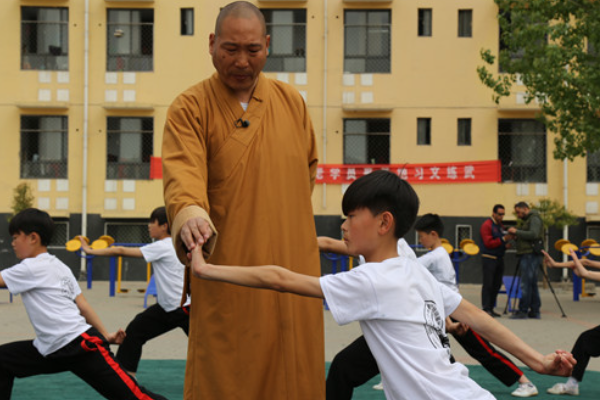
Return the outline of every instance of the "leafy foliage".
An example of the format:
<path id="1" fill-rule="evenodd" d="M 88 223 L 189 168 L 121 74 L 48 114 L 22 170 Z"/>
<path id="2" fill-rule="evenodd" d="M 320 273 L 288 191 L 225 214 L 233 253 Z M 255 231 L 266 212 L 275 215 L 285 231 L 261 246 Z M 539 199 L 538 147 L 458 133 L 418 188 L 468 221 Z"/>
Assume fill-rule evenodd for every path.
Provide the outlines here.
<path id="1" fill-rule="evenodd" d="M 21 211 L 25 209 L 33 207 L 34 195 L 33 197 L 31 186 L 26 182 L 22 182 L 13 189 L 13 199 L 11 207 L 13 212 L 13 216 L 17 214 Z"/>
<path id="2" fill-rule="evenodd" d="M 527 89 L 526 104 L 537 100 L 541 109 L 541 118 L 549 131 L 555 133 L 555 159 L 572 159 L 600 149 L 600 0 L 494 0 L 501 11 L 498 16 L 501 32 L 501 48 L 496 58 L 489 49 L 481 49 L 481 56 L 486 65 L 477 69 L 481 81 L 493 91 L 493 99 L 498 103 L 502 97 L 509 96 L 512 85 L 519 78 Z M 503 72 L 500 76 L 489 71 L 497 60 Z"/>
<path id="3" fill-rule="evenodd" d="M 531 208 L 538 211 L 543 222 L 544 228 L 546 230 L 552 227 L 559 229 L 559 230 L 565 228 L 563 227 L 577 224 L 577 216 L 573 214 L 568 210 L 558 201 L 547 198 L 543 198 L 536 203 L 531 205 Z"/>

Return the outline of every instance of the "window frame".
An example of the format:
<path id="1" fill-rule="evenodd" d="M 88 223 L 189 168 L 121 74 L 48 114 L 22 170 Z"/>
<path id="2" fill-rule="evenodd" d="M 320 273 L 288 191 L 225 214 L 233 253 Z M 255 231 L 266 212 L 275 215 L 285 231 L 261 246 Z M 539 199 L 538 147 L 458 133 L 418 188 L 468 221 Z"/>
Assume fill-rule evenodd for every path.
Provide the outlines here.
<path id="1" fill-rule="evenodd" d="M 473 9 L 458 9 L 458 38 L 469 38 L 473 37 Z M 467 24 L 465 27 L 465 22 Z"/>
<path id="2" fill-rule="evenodd" d="M 20 150 L 19 154 L 20 160 L 20 179 L 68 179 L 69 139 L 68 129 L 68 116 L 62 115 L 39 115 L 20 115 Z M 40 149 L 43 145 L 41 137 L 45 133 L 60 133 L 61 139 L 60 158 L 56 159 L 44 159 Z M 56 129 L 42 129 L 43 119 L 55 119 L 60 121 L 61 128 Z M 37 120 L 34 124 L 38 128 L 23 128 L 25 120 L 34 118 Z M 24 135 L 29 135 L 37 133 L 36 139 L 25 138 Z M 33 153 L 33 148 L 37 149 L 37 153 Z M 34 171 L 39 168 L 39 174 Z M 47 143 L 54 143 L 54 140 Z M 33 170 L 34 172 L 25 172 Z M 23 147 L 27 144 L 27 148 Z"/>
<path id="3" fill-rule="evenodd" d="M 276 72 L 299 73 L 306 72 L 307 68 L 307 10 L 303 8 L 264 8 L 259 10 L 264 14 L 267 31 L 271 38 L 267 60 L 263 72 Z M 292 31 L 289 52 L 279 52 L 280 48 L 289 46 L 280 46 L 284 41 L 282 32 L 274 32 L 274 30 L 285 29 Z M 277 14 L 291 12 L 292 22 L 287 23 L 274 21 L 273 18 Z M 297 65 L 301 61 L 302 66 Z M 278 68 L 279 64 L 284 67 Z"/>
<path id="4" fill-rule="evenodd" d="M 472 146 L 472 118 L 457 118 L 457 146 Z M 465 131 L 461 130 L 461 126 L 464 126 L 460 122 L 464 123 L 469 122 L 465 125 L 469 128 Z"/>
<path id="5" fill-rule="evenodd" d="M 348 165 L 375 164 L 390 164 L 391 148 L 390 144 L 391 138 L 391 118 L 343 118 L 343 164 Z M 365 150 L 365 160 L 357 162 L 350 162 L 347 148 L 349 146 L 348 139 L 353 136 L 357 136 L 364 137 L 366 147 Z M 369 162 L 378 157 L 372 152 L 378 152 L 377 147 L 382 146 L 382 142 L 378 142 L 378 138 L 383 136 L 387 139 L 387 153 L 384 157 L 383 162 Z M 354 132 L 347 132 L 347 123 L 353 121 L 365 121 L 366 125 L 364 133 Z M 387 129 L 384 125 L 381 129 L 372 129 L 379 124 L 387 124 Z"/>
<path id="6" fill-rule="evenodd" d="M 195 26 L 195 11 L 193 7 L 181 7 L 180 10 L 180 36 L 194 36 Z"/>
<path id="7" fill-rule="evenodd" d="M 432 117 L 417 117 L 417 146 L 432 146 Z M 422 136 L 422 131 L 421 124 L 426 123 L 425 128 L 424 126 L 425 131 L 423 132 L 425 136 Z"/>
<path id="8" fill-rule="evenodd" d="M 113 72 L 154 72 L 155 24 L 155 13 L 153 8 L 107 8 L 106 19 L 106 71 Z M 111 22 L 111 14 L 130 12 L 128 22 Z M 113 42 L 111 35 L 117 40 L 123 39 L 127 40 L 129 51 L 123 52 L 119 52 L 116 45 L 120 42 Z M 134 13 L 139 13 L 140 22 L 132 22 Z M 146 19 L 151 19 L 152 22 L 145 22 Z M 149 41 L 147 35 L 151 35 Z M 131 49 L 140 47 L 134 51 Z M 140 28 L 138 32 L 135 28 Z M 140 36 L 136 40 L 135 36 Z M 123 29 L 119 28 L 121 25 Z"/>
<path id="9" fill-rule="evenodd" d="M 36 70 L 65 71 L 69 71 L 69 7 L 21 6 L 20 29 L 20 70 Z M 48 49 L 47 53 L 38 51 L 40 41 L 46 41 L 50 42 L 55 35 L 51 35 L 46 31 L 39 33 L 40 28 L 44 26 L 48 29 L 52 29 L 52 25 L 57 25 L 59 38 L 60 46 L 57 46 L 55 40 L 52 44 L 48 44 Z M 49 21 L 40 19 L 40 11 L 49 11 L 54 10 L 59 12 L 60 21 Z M 26 19 L 35 10 L 37 19 L 33 20 Z M 35 47 L 35 52 L 26 52 L 29 47 Z M 35 34 L 36 38 L 32 39 Z"/>
<path id="10" fill-rule="evenodd" d="M 343 67 L 344 73 L 373 74 L 391 74 L 392 44 L 392 9 L 344 9 L 344 54 Z M 377 34 L 386 36 L 387 41 L 376 51 L 382 55 L 369 52 L 375 48 L 375 46 L 370 46 L 371 35 Z M 362 45 L 354 49 L 350 48 L 348 37 L 353 30 L 361 31 L 358 36 L 364 38 Z M 384 13 L 388 23 L 370 24 L 369 21 L 370 15 Z M 348 20 L 351 13 L 364 13 L 364 17 L 365 23 L 350 24 Z M 364 60 L 364 68 L 358 68 L 351 62 Z M 379 63 L 383 63 L 381 68 Z"/>
<path id="11" fill-rule="evenodd" d="M 418 8 L 418 37 L 433 37 L 433 8 Z"/>
<path id="12" fill-rule="evenodd" d="M 547 128 L 539 121 L 532 118 L 498 118 L 498 158 L 501 163 L 501 176 L 502 182 L 523 183 L 547 183 L 548 175 L 547 144 Z M 543 131 L 522 132 L 514 128 L 509 132 L 502 132 L 502 124 L 515 123 L 526 123 L 539 124 L 543 127 Z M 523 158 L 523 154 L 516 154 L 516 149 L 536 149 L 535 151 L 531 150 L 530 153 L 542 154 L 542 163 L 534 164 L 525 164 L 515 161 L 515 158 Z M 513 144 L 513 142 L 523 142 L 525 138 L 529 137 L 534 141 L 536 136 L 541 136 L 543 141 L 542 145 L 543 149 L 539 150 L 539 145 L 525 145 L 522 143 Z M 532 180 L 521 178 L 522 176 L 527 177 L 533 177 L 536 171 L 531 172 L 527 169 L 540 169 L 539 174 L 543 175 L 543 180 Z M 506 151 L 506 145 L 501 142 L 510 142 L 510 153 L 508 157 L 504 154 Z M 522 138 L 514 141 L 512 137 Z M 510 174 L 512 179 L 505 178 Z"/>
<path id="13" fill-rule="evenodd" d="M 110 180 L 150 180 L 150 160 L 154 152 L 154 117 L 126 116 L 108 116 L 106 120 L 107 125 L 106 136 L 106 172 L 105 179 Z M 133 162 L 119 161 L 121 157 L 121 142 L 122 138 L 115 139 L 109 135 L 122 135 L 125 134 L 140 134 L 140 162 Z M 122 125 L 123 121 L 128 119 L 140 120 L 141 125 L 141 129 L 137 130 L 123 129 Z M 119 146 L 117 155 L 110 153 L 112 140 L 116 141 L 114 144 Z M 121 172 L 127 168 L 133 168 L 133 171 L 140 171 L 133 174 Z M 114 121 L 118 121 L 119 129 L 112 129 L 110 123 Z M 145 129 L 144 123 L 151 125 L 152 129 Z M 110 157 L 116 157 L 117 161 L 111 161 Z M 146 138 L 150 135 L 150 139 Z"/>

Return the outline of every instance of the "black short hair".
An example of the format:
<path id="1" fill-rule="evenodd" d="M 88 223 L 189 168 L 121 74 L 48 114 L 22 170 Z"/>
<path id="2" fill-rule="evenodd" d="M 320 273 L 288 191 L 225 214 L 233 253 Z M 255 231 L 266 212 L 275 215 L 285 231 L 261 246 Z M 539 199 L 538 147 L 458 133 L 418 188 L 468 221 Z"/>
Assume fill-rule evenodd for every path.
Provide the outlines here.
<path id="1" fill-rule="evenodd" d="M 402 238 L 409 230 L 415 221 L 419 207 L 419 198 L 410 184 L 393 173 L 385 170 L 379 170 L 361 177 L 354 182 L 347 188 L 342 201 L 342 211 L 346 215 L 355 210 L 366 207 L 374 216 L 386 211 L 393 215 L 395 223 L 395 229 L 394 234 L 396 238 Z"/>
<path id="2" fill-rule="evenodd" d="M 424 215 L 416 222 L 415 226 L 415 230 L 427 233 L 434 231 L 438 234 L 438 236 L 442 237 L 444 229 L 444 225 L 440 217 L 436 214 L 429 213 Z"/>
<path id="3" fill-rule="evenodd" d="M 164 206 L 154 209 L 150 216 L 150 222 L 154 222 L 155 221 L 160 225 L 167 224 L 168 226 L 168 231 L 170 234 L 170 227 L 168 221 L 166 210 Z"/>
<path id="4" fill-rule="evenodd" d="M 497 213 L 499 209 L 505 209 L 505 207 L 501 204 L 497 204 L 495 205 L 494 205 L 493 209 L 493 213 Z"/>
<path id="5" fill-rule="evenodd" d="M 515 208 L 530 208 L 528 204 L 529 203 L 523 202 L 525 201 L 521 201 L 517 203 L 516 203 L 514 207 Z"/>
<path id="6" fill-rule="evenodd" d="M 9 223 L 9 234 L 12 235 L 22 232 L 26 234 L 36 233 L 40 236 L 40 241 L 43 246 L 48 246 L 52 238 L 54 230 L 54 222 L 47 212 L 34 208 L 29 208 L 20 212 L 12 218 Z"/>

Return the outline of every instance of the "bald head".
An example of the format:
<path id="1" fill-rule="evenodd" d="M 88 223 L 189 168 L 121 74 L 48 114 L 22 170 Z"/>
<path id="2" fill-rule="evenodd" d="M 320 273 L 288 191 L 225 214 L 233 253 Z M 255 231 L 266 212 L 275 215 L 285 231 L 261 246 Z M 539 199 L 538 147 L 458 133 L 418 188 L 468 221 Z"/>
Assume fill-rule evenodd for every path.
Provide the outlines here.
<path id="1" fill-rule="evenodd" d="M 256 18 L 261 25 L 263 33 L 266 37 L 266 25 L 264 17 L 261 11 L 254 5 L 246 1 L 235 1 L 222 8 L 217 18 L 214 33 L 216 37 L 220 35 L 222 23 L 228 17 L 248 19 Z"/>

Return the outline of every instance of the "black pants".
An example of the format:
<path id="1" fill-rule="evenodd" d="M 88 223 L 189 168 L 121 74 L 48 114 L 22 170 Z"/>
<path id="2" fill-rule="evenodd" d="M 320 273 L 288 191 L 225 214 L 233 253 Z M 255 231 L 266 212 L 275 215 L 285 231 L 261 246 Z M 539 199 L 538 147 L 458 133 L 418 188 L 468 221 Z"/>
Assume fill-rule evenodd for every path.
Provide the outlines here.
<path id="1" fill-rule="evenodd" d="M 337 354 L 331 363 L 326 382 L 326 400 L 351 400 L 354 388 L 362 385 L 378 374 L 379 370 L 376 361 L 371 352 L 364 337 L 365 336 L 361 336 Z"/>
<path id="2" fill-rule="evenodd" d="M 507 386 L 511 386 L 519 380 L 523 373 L 516 365 L 501 352 L 495 348 L 492 344 L 471 329 L 469 329 L 463 336 L 453 335 L 453 336 L 469 355 L 475 359 L 489 372 L 500 381 Z"/>
<path id="3" fill-rule="evenodd" d="M 42 356 L 34 346 L 31 340 L 10 343 L 0 346 L 0 400 L 6 400 L 10 399 L 15 378 L 22 378 L 37 375 L 71 371 L 91 386 L 105 398 L 117 400 L 155 399 L 164 400 L 164 397 L 150 392 L 139 386 L 133 378 L 124 371 L 111 352 L 107 341 L 96 329 L 91 328 L 70 343 L 46 357 Z"/>
<path id="4" fill-rule="evenodd" d="M 582 381 L 586 368 L 589 362 L 590 357 L 596 357 L 600 356 L 600 326 L 595 327 L 582 333 L 578 338 L 572 350 L 572 354 L 577 361 L 572 373 L 572 377 L 576 379 L 580 382 Z"/>
<path id="5" fill-rule="evenodd" d="M 147 341 L 159 336 L 176 328 L 181 328 L 188 336 L 189 326 L 189 314 L 187 309 L 179 308 L 170 312 L 166 312 L 159 304 L 154 304 L 138 315 L 130 322 L 126 329 L 126 336 L 123 342 L 119 347 L 117 354 L 117 358 L 128 372 L 137 372 L 138 366 L 142 353 L 142 347 Z"/>
<path id="6" fill-rule="evenodd" d="M 361 336 L 337 354 L 332 361 L 326 381 L 326 400 L 351 400 L 354 388 L 364 384 L 379 373 L 378 367 L 365 339 Z M 491 344 L 470 329 L 463 337 L 453 336 L 469 354 L 483 365 L 490 373 L 507 386 L 511 386 L 523 375 L 522 371 L 503 354 L 494 348 Z"/>
<path id="7" fill-rule="evenodd" d="M 504 262 L 502 256 L 501 258 L 493 259 L 482 256 L 482 272 L 483 278 L 481 294 L 482 304 L 482 308 L 487 311 L 492 311 L 496 303 L 498 294 L 502 285 L 502 279 L 504 271 Z"/>

